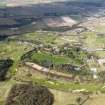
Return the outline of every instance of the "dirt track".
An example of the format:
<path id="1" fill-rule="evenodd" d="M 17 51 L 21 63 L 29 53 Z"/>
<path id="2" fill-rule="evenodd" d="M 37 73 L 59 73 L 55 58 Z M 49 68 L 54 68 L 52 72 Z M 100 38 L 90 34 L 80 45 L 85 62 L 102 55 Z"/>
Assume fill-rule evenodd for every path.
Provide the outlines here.
<path id="1" fill-rule="evenodd" d="M 56 78 L 57 79 L 61 78 L 67 80 L 71 80 L 72 81 L 73 80 L 72 76 L 71 76 L 68 74 L 66 74 L 54 71 L 55 70 L 50 70 L 46 68 L 41 66 L 34 63 L 28 62 L 23 63 L 26 65 L 24 66 L 26 66 L 33 69 L 35 71 L 37 71 L 51 77 L 52 78 Z"/>

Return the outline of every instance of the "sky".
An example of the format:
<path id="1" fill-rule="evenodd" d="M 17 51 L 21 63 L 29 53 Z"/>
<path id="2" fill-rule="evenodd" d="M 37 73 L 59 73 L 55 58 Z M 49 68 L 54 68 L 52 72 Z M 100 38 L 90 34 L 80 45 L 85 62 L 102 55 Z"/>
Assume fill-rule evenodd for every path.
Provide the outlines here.
<path id="1" fill-rule="evenodd" d="M 29 4 L 40 3 L 44 2 L 43 3 L 47 2 L 51 2 L 60 1 L 58 2 L 62 1 L 60 2 L 65 1 L 76 1 L 80 2 L 78 1 L 83 2 L 88 2 L 97 3 L 101 3 L 105 2 L 105 0 L 0 0 L 0 5 L 4 4 L 7 5 L 20 5 Z"/>

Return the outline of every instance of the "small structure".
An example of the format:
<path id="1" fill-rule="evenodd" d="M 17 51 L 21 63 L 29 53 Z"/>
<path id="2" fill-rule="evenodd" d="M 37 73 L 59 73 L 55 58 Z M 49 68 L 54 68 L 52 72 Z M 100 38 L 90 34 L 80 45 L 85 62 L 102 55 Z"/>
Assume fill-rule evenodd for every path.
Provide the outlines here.
<path id="1" fill-rule="evenodd" d="M 97 73 L 97 68 L 92 68 L 90 69 L 92 73 L 94 79 L 97 79 L 98 78 Z"/>

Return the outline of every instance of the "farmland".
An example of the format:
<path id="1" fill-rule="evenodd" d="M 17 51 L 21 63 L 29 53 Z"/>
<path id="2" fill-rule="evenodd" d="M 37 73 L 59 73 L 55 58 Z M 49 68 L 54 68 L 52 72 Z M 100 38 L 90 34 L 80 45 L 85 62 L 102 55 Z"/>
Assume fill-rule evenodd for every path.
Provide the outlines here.
<path id="1" fill-rule="evenodd" d="M 44 46 L 45 48 L 50 46 L 51 47 L 58 46 L 58 48 L 59 48 L 65 44 L 65 40 L 66 39 L 75 40 L 79 43 L 79 40 L 82 40 L 83 47 L 96 48 L 101 47 L 102 44 L 104 44 L 104 39 L 100 40 L 99 37 L 98 39 L 96 33 L 92 32 L 84 32 L 79 34 L 81 35 L 76 37 L 74 32 L 71 36 L 71 32 L 68 36 L 68 32 L 63 33 L 63 35 L 59 35 L 59 33 L 47 32 L 32 32 L 34 33 L 30 33 L 24 34 L 20 36 L 14 36 L 10 37 L 5 40 L 0 42 L 0 54 L 1 59 L 6 58 L 11 58 L 15 61 L 13 65 L 10 69 L 10 72 L 13 77 L 12 76 L 11 80 L 4 82 L 1 83 L 2 86 L 2 84 L 5 86 L 1 87 L 2 91 L 3 91 L 5 91 L 5 96 L 1 97 L 1 101 L 2 103 L 6 96 L 6 95 L 9 90 L 7 89 L 7 85 L 9 87 L 11 87 L 11 85 L 19 81 L 21 81 L 21 79 L 23 79 L 22 81 L 33 81 L 33 83 L 38 83 L 36 84 L 47 86 L 47 87 L 52 89 L 56 89 L 57 91 L 53 90 L 52 91 L 55 95 L 55 97 L 61 97 L 57 94 L 62 94 L 62 96 L 69 95 L 67 96 L 71 96 L 71 98 L 68 98 L 66 103 L 68 104 L 71 103 L 75 103 L 75 100 L 77 96 L 77 94 L 62 92 L 62 90 L 65 91 L 70 91 L 80 89 L 85 89 L 86 91 L 93 92 L 93 93 L 97 91 L 104 91 L 103 87 L 105 85 L 97 83 L 99 84 L 97 85 L 92 81 L 93 82 L 89 84 L 85 83 L 81 84 L 82 83 L 76 84 L 72 82 L 66 82 L 63 79 L 61 83 L 60 81 L 59 83 L 59 79 L 56 81 L 51 80 L 47 80 L 47 77 L 39 73 L 31 73 L 33 74 L 31 78 L 26 76 L 31 72 L 27 72 L 28 68 L 27 68 L 23 65 L 20 66 L 21 59 L 22 55 L 28 52 L 33 49 L 38 47 L 38 45 L 44 45 L 38 48 L 40 51 L 37 53 L 33 53 L 32 57 L 32 61 L 36 60 L 39 61 L 47 60 L 52 62 L 52 61 L 56 64 L 62 64 L 68 63 L 73 64 L 70 62 L 73 62 L 75 58 L 71 59 L 64 55 L 63 56 L 55 55 L 52 56 L 52 54 L 48 53 L 47 54 L 45 50 L 43 54 L 43 50 Z M 96 51 L 98 52 L 94 52 L 94 54 L 100 57 L 104 57 L 104 51 Z M 55 105 L 58 105 L 66 101 L 55 100 Z M 75 41 L 70 41 L 72 42 L 67 41 L 73 46 L 78 46 L 76 45 L 75 45 Z M 100 96 L 103 100 L 104 95 L 105 94 L 100 94 Z M 92 102 L 90 100 L 85 104 L 89 104 L 88 103 L 91 105 Z M 98 96 L 93 95 L 91 96 L 96 98 L 97 97 L 100 101 L 100 97 L 99 99 Z M 87 38 L 80 39 L 82 38 L 79 36 L 86 36 Z M 77 37 L 79 38 L 78 41 L 76 39 Z M 13 79 L 15 76 L 16 80 Z M 78 77 L 77 75 L 76 79 Z M 62 39 L 64 40 L 63 42 Z M 65 82 L 64 84 L 63 81 Z M 3 94 L 2 92 L 0 93 Z M 70 102 L 68 101 L 71 100 Z M 66 38 L 64 39 L 62 38 Z M 94 46 L 93 44 L 94 42 Z M 96 46 L 95 44 L 96 42 Z M 29 70 L 31 70 L 30 68 Z M 63 73 L 65 73 L 64 71 Z M 22 75 L 23 73 L 23 77 Z M 69 75 L 71 75 L 70 73 Z M 61 90 L 59 91 L 57 90 Z M 47 38 L 48 37 L 50 38 Z M 61 42 L 63 43 L 60 43 Z"/>
<path id="2" fill-rule="evenodd" d="M 105 100 L 105 11 L 104 2 L 99 0 L 97 2 L 91 1 L 93 2 L 81 0 L 79 2 L 75 0 L 69 1 L 61 1 L 59 0 L 55 1 L 47 0 L 43 1 L 31 0 L 30 1 L 26 0 L 21 1 L 14 0 L 12 1 L 8 0 L 0 4 L 0 65 L 0 105 L 5 105 L 5 101 L 12 86 L 17 83 L 30 83 L 34 85 L 41 85 L 46 87 L 54 94 L 55 100 L 54 105 L 79 105 L 79 102 L 81 102 L 85 105 L 101 105 L 105 104 L 104 98 Z M 26 65 L 27 62 L 33 65 Z M 36 65 L 37 66 L 42 69 L 37 69 Z"/>

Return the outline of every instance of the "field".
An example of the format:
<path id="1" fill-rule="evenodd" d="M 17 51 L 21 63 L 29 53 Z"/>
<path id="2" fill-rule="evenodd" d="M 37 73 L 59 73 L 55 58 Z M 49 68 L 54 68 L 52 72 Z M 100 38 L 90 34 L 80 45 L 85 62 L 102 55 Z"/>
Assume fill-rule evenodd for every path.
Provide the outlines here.
<path id="1" fill-rule="evenodd" d="M 56 90 L 51 89 L 51 91 L 54 95 L 55 99 L 54 105 L 65 105 L 78 103 L 76 101 L 78 97 L 82 97 L 82 98 L 86 97 L 86 96 L 80 93 L 74 93 L 62 91 Z M 100 105 L 101 102 L 101 105 L 104 105 L 105 103 L 104 98 L 105 100 L 105 94 L 100 93 L 98 94 L 92 94 L 88 95 L 90 96 L 90 100 L 89 98 L 84 104 L 85 105 Z M 2 88 L 2 92 L 1 96 L 3 97 L 0 97 L 1 101 L 0 99 L 0 105 L 3 105 L 3 101 L 7 95 L 9 90 L 11 86 L 11 84 L 14 84 L 14 81 L 9 82 L 11 81 L 0 84 L 1 85 L 3 86 L 1 87 L 0 88 L 1 90 Z M 66 97 L 66 101 L 65 98 L 64 97 Z M 8 86 L 8 91 L 7 89 Z"/>
<path id="2" fill-rule="evenodd" d="M 52 62 L 56 65 L 63 64 L 70 63 L 70 59 L 68 57 L 64 56 L 65 57 L 61 56 L 53 55 L 49 53 L 43 53 L 39 52 L 41 53 L 36 53 L 32 55 L 32 61 L 36 60 L 37 62 L 41 62 L 45 61 Z"/>
<path id="3" fill-rule="evenodd" d="M 96 35 L 96 33 L 92 32 L 84 32 L 80 33 L 80 35 L 76 36 L 74 32 L 71 36 L 71 32 L 68 36 L 68 33 L 63 33 L 63 35 L 57 33 L 49 32 L 34 32 L 32 33 L 23 34 L 22 36 L 13 36 L 5 40 L 0 42 L 0 57 L 1 59 L 6 58 L 12 58 L 15 62 L 13 66 L 11 68 L 11 70 L 10 70 L 13 76 L 11 79 L 11 80 L 3 82 L 0 83 L 1 87 L 0 88 L 2 91 L 0 91 L 0 100 L 1 103 L 4 102 L 9 90 L 13 84 L 18 82 L 25 81 L 32 81 L 35 85 L 35 83 L 48 87 L 53 92 L 55 97 L 55 101 L 54 105 L 57 105 L 72 104 L 76 102 L 76 98 L 77 98 L 80 96 L 82 96 L 81 93 L 71 93 L 72 91 L 79 90 L 84 90 L 90 92 L 90 97 L 92 97 L 92 99 L 90 99 L 83 105 L 99 105 L 99 101 L 102 101 L 104 105 L 104 99 L 105 95 L 103 94 L 101 94 L 105 92 L 104 84 L 90 83 L 82 83 L 68 82 L 63 80 L 57 81 L 53 80 L 49 80 L 48 77 L 36 72 L 32 73 L 33 75 L 30 77 L 27 76 L 31 69 L 29 68 L 27 68 L 22 65 L 18 65 L 20 62 L 21 56 L 27 52 L 31 50 L 40 43 L 41 44 L 42 44 L 45 46 L 49 45 L 52 46 L 62 46 L 65 42 L 65 40 L 75 40 L 74 42 L 72 41 L 68 41 L 68 43 L 70 43 L 74 44 L 76 40 L 78 42 L 81 40 L 83 44 L 84 47 L 93 48 L 97 48 L 102 47 L 102 46 L 104 43 L 104 38 L 100 38 L 102 37 Z M 69 58 L 66 56 L 53 55 L 49 53 L 46 53 L 42 51 L 41 52 L 35 53 L 34 52 L 31 59 L 40 61 L 47 60 L 52 62 L 52 61 L 56 64 L 70 63 L 75 60 Z M 101 57 L 105 57 L 105 55 L 104 51 L 96 51 L 95 54 Z M 98 91 L 100 91 L 100 94 L 94 94 Z M 67 97 L 67 99 L 65 100 L 61 97 Z M 86 38 L 81 39 L 81 36 Z M 16 78 L 16 80 L 13 79 Z M 94 100 L 97 99 L 97 101 Z"/>
<path id="4" fill-rule="evenodd" d="M 103 9 L 105 4 L 101 2 L 98 4 L 93 2 L 90 6 L 90 2 L 86 3 L 81 0 L 81 2 L 67 1 L 60 3 L 51 3 L 56 0 L 50 1 L 52 0 L 45 0 L 43 5 L 38 3 L 43 1 L 33 0 L 20 0 L 13 0 L 13 2 L 7 0 L 8 5 L 8 9 L 0 9 L 0 17 L 7 17 L 0 19 L 0 35 L 5 35 L 10 37 L 0 36 L 0 59 L 9 59 L 7 58 L 13 59 L 14 63 L 9 69 L 6 76 L 10 77 L 4 81 L 0 81 L 0 105 L 3 105 L 7 96 L 9 91 L 13 84 L 18 83 L 29 83 L 41 85 L 46 87 L 51 90 L 54 95 L 55 99 L 54 105 L 79 105 L 77 99 L 81 97 L 83 101 L 89 95 L 89 99 L 83 105 L 105 105 L 105 77 L 104 71 L 102 76 L 98 76 L 100 72 L 105 70 L 104 64 L 103 68 L 97 63 L 98 59 L 105 59 L 105 23 L 104 25 L 105 18 L 94 18 L 91 20 L 92 16 L 96 15 L 97 10 Z M 70 76 L 70 80 L 59 77 L 52 77 L 48 74 L 45 74 L 32 69 L 33 68 L 25 66 L 25 60 L 27 61 L 27 59 L 31 62 L 38 64 L 41 66 L 45 67 L 45 65 L 51 69 L 56 75 L 59 71 L 59 74 Z M 73 65 L 72 71 L 70 67 L 71 72 L 66 72 L 61 69 L 57 71 L 55 67 L 63 64 L 68 64 L 71 68 Z M 94 78 L 94 71 L 89 70 L 96 68 L 97 70 L 96 74 L 99 78 Z M 22 60 L 23 56 L 28 54 L 29 58 Z M 80 70 L 80 72 L 74 72 L 74 68 Z M 38 4 L 31 5 L 27 7 L 27 4 L 36 3 Z M 23 9 L 21 10 L 22 5 L 24 5 Z M 21 7 L 13 7 L 19 5 Z M 0 5 L 2 8 L 2 3 Z M 88 18 L 85 22 L 84 20 Z M 57 2 L 61 2 L 60 0 Z M 90 17 L 88 16 L 93 15 Z M 40 10 L 39 8 L 40 5 Z"/>
<path id="5" fill-rule="evenodd" d="M 77 94 L 73 93 L 75 94 L 72 93 L 59 91 L 52 90 L 52 91 L 55 95 L 55 104 L 53 105 L 71 105 L 69 104 L 73 105 L 71 104 L 77 104 L 76 100 L 77 100 L 78 97 L 83 97 L 83 98 L 87 96 L 81 94 Z M 90 99 L 89 99 L 83 104 L 86 105 L 100 105 L 101 102 L 101 105 L 104 105 L 105 104 L 104 97 L 105 99 L 105 95 L 103 94 L 92 94 L 91 96 L 90 94 Z M 66 97 L 66 101 L 65 98 L 64 97 Z"/>
<path id="6" fill-rule="evenodd" d="M 34 33 L 30 33 L 24 34 L 20 36 L 13 37 L 12 39 L 21 40 L 29 42 L 28 41 L 31 43 L 32 41 L 34 44 L 41 43 L 45 45 L 50 45 L 55 43 L 55 39 L 57 38 L 57 34 L 56 33 L 48 32 L 32 32 Z"/>
<path id="7" fill-rule="evenodd" d="M 77 89 L 78 90 L 83 90 L 87 91 L 87 95 L 88 94 L 90 98 L 83 104 L 86 105 L 99 105 L 100 101 L 101 101 L 102 105 L 104 105 L 104 100 L 105 96 L 104 91 L 105 93 L 105 88 L 102 88 L 105 86 L 102 84 L 87 84 L 81 83 L 81 84 L 69 82 L 61 80 L 60 81 L 56 81 L 48 79 L 43 75 L 37 72 L 33 72 L 32 70 L 32 76 L 30 77 L 29 78 L 27 74 L 30 73 L 26 71 L 29 69 L 23 66 L 22 66 L 18 68 L 18 72 L 17 73 L 12 79 L 8 81 L 8 80 L 4 82 L 1 82 L 0 85 L 1 85 L 0 90 L 3 90 L 1 91 L 0 92 L 0 105 L 4 105 L 3 104 L 12 85 L 16 83 L 21 83 L 23 80 L 23 83 L 28 81 L 32 81 L 35 84 L 37 84 L 45 86 L 49 88 L 54 95 L 55 98 L 54 105 L 63 105 L 74 104 L 78 102 L 76 101 L 78 97 L 82 97 L 83 99 L 88 96 L 82 93 L 78 93 Z M 100 90 L 102 92 L 97 92 Z M 65 99 L 64 97 L 66 97 L 66 101 Z"/>
<path id="8" fill-rule="evenodd" d="M 17 69 L 18 64 L 20 61 L 21 56 L 26 52 L 32 49 L 31 46 L 28 46 L 28 47 L 25 45 L 21 45 L 17 42 L 15 42 L 9 41 L 11 42 L 5 41 L 5 44 L 4 42 L 0 42 L 0 59 L 4 59 L 11 58 L 14 62 L 14 63 L 10 70 L 11 73 L 15 73 L 18 68 Z"/>

